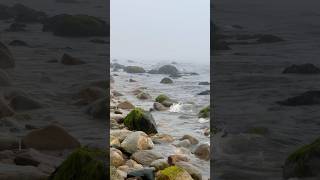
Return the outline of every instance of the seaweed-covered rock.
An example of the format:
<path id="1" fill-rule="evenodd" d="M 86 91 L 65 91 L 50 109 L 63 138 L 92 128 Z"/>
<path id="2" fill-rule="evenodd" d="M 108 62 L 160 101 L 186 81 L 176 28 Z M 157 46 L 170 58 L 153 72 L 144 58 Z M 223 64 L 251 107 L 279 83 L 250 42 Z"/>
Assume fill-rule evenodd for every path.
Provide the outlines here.
<path id="1" fill-rule="evenodd" d="M 164 78 L 160 81 L 160 83 L 165 84 L 171 84 L 174 82 L 169 78 L 166 77 Z"/>
<path id="2" fill-rule="evenodd" d="M 144 68 L 137 66 L 128 66 L 124 68 L 124 71 L 128 73 L 145 73 L 146 71 L 145 72 Z"/>
<path id="3" fill-rule="evenodd" d="M 142 92 L 140 93 L 136 96 L 137 98 L 142 100 L 151 99 L 151 98 L 150 94 L 149 94 L 145 92 Z"/>
<path id="4" fill-rule="evenodd" d="M 14 68 L 15 66 L 15 61 L 12 55 L 10 50 L 2 43 L 0 41 L 0 68 L 6 69 L 7 68 Z"/>
<path id="5" fill-rule="evenodd" d="M 158 96 L 157 96 L 155 100 L 156 102 L 161 103 L 165 101 L 169 100 L 171 99 L 167 96 L 162 94 Z"/>
<path id="6" fill-rule="evenodd" d="M 316 177 L 314 176 L 320 177 L 320 171 L 319 173 L 320 165 L 320 137 L 310 144 L 302 146 L 291 154 L 289 156 L 286 160 L 284 166 L 283 171 L 283 175 L 285 179 L 288 179 L 294 177 L 300 177 L 298 178 L 307 177 Z"/>
<path id="7" fill-rule="evenodd" d="M 277 36 L 268 34 L 266 34 L 261 36 L 257 39 L 257 43 L 272 43 L 281 42 L 285 40 Z"/>
<path id="8" fill-rule="evenodd" d="M 147 112 L 142 109 L 138 108 L 134 108 L 125 118 L 124 121 L 124 125 L 130 130 L 142 131 L 148 134 L 157 133 L 157 129 L 156 124 L 150 112 Z"/>
<path id="9" fill-rule="evenodd" d="M 87 15 L 76 15 L 60 14 L 62 15 L 57 15 L 50 18 L 47 18 L 45 22 L 43 24 L 43 31 L 50 31 L 54 33 L 54 35 L 60 36 L 79 37 L 100 36 L 108 36 L 109 32 L 109 25 L 104 21 L 96 17 L 91 16 Z"/>
<path id="10" fill-rule="evenodd" d="M 65 65 L 78 65 L 85 64 L 87 63 L 83 61 L 70 55 L 65 53 L 65 55 L 64 53 L 61 59 L 61 63 Z"/>
<path id="11" fill-rule="evenodd" d="M 306 92 L 301 94 L 287 99 L 282 101 L 278 101 L 277 103 L 281 105 L 292 106 L 309 105 L 316 105 L 320 104 L 320 91 L 308 91 Z"/>
<path id="12" fill-rule="evenodd" d="M 156 175 L 156 179 L 159 180 L 193 180 L 193 179 L 187 171 L 179 167 L 175 166 L 171 166 L 167 168 L 158 172 Z"/>
<path id="13" fill-rule="evenodd" d="M 314 65 L 309 63 L 305 63 L 307 64 L 295 65 L 295 64 L 288 67 L 284 69 L 283 74 L 291 73 L 302 74 L 318 74 L 320 73 L 320 69 Z"/>
<path id="14" fill-rule="evenodd" d="M 89 106 L 87 109 L 87 113 L 91 115 L 95 118 L 105 119 L 108 116 L 106 115 L 110 112 L 108 112 L 107 103 L 109 103 L 107 97 L 103 98 L 102 98 L 95 101 L 91 104 Z"/>
<path id="15" fill-rule="evenodd" d="M 208 106 L 200 110 L 199 114 L 198 112 L 198 117 L 201 118 L 209 118 L 210 116 L 210 106 Z"/>
<path id="16" fill-rule="evenodd" d="M 74 149 L 80 146 L 80 145 L 79 141 L 69 134 L 66 130 L 59 126 L 55 125 L 50 125 L 46 127 L 41 129 L 37 129 L 30 132 L 22 139 L 22 143 L 28 148 L 33 148 L 39 150 L 59 150 L 70 149 Z"/>
<path id="17" fill-rule="evenodd" d="M 165 65 L 163 66 L 158 69 L 158 73 L 161 74 L 175 75 L 179 74 L 179 72 L 177 68 L 175 66 L 171 65 Z"/>
<path id="18" fill-rule="evenodd" d="M 158 160 L 154 160 L 150 165 L 150 166 L 155 168 L 156 170 L 157 171 L 162 170 L 168 167 L 169 167 L 169 165 L 167 161 L 165 160 L 167 159 L 156 159 Z"/>
<path id="19" fill-rule="evenodd" d="M 184 161 L 180 161 L 174 164 L 176 165 L 176 166 L 181 168 L 187 171 L 191 176 L 194 180 L 202 180 L 202 177 L 201 170 L 189 163 Z"/>
<path id="20" fill-rule="evenodd" d="M 106 153 L 103 152 L 98 150 L 93 150 L 86 148 L 80 148 L 71 153 L 67 158 L 56 170 L 51 176 L 48 180 L 72 180 L 70 179 L 85 180 L 91 179 L 98 180 L 106 180 L 107 178 L 106 167 L 107 169 L 106 157 Z"/>
<path id="21" fill-rule="evenodd" d="M 137 131 L 131 133 L 122 141 L 121 146 L 125 151 L 132 154 L 139 150 L 148 150 L 153 148 L 154 146 L 153 142 L 152 142 L 151 138 L 148 137 L 148 135 L 141 131 Z"/>

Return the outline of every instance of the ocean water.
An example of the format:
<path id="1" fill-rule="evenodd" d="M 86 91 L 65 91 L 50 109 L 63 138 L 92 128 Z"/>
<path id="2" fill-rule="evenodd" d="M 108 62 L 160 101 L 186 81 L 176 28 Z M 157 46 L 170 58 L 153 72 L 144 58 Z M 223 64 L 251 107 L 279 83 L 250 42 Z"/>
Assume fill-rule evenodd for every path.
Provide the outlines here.
<path id="1" fill-rule="evenodd" d="M 152 114 L 158 126 L 159 133 L 169 134 L 178 139 L 187 134 L 194 136 L 202 143 L 210 143 L 210 137 L 204 136 L 203 132 L 204 128 L 208 128 L 210 124 L 209 120 L 199 119 L 197 116 L 198 112 L 204 107 L 210 104 L 210 95 L 204 95 L 202 96 L 197 94 L 203 91 L 210 89 L 210 86 L 197 85 L 200 82 L 205 81 L 210 82 L 210 70 L 208 65 L 201 65 L 194 63 L 179 63 L 174 64 L 180 72 L 195 72 L 200 75 L 195 75 L 183 76 L 177 79 L 173 79 L 174 83 L 172 84 L 161 84 L 160 82 L 162 78 L 167 77 L 166 75 L 152 74 L 145 73 L 141 74 L 129 74 L 125 72 L 111 72 L 111 75 L 117 74 L 119 76 L 113 76 L 115 80 L 114 88 L 125 95 L 124 98 L 131 102 L 135 105 L 144 109 L 148 110 L 153 107 L 154 99 L 160 94 L 165 94 L 177 102 L 167 111 L 153 111 Z M 192 154 L 187 154 L 191 159 L 192 164 L 201 169 L 205 180 L 210 175 L 210 166 L 209 161 L 200 160 Z M 118 60 L 117 62 L 124 65 L 136 65 L 141 66 L 148 70 L 159 67 L 162 65 L 171 63 L 170 61 L 166 62 L 156 63 L 157 62 L 143 63 L 135 62 L 131 63 L 125 60 Z M 182 151 L 171 144 L 162 145 L 156 145 L 155 149 L 165 156 L 175 153 Z M 149 93 L 153 98 L 150 100 L 138 100 L 132 93 L 132 91 L 141 87 L 146 87 L 145 92 Z M 133 79 L 138 82 L 129 82 L 129 79 Z"/>

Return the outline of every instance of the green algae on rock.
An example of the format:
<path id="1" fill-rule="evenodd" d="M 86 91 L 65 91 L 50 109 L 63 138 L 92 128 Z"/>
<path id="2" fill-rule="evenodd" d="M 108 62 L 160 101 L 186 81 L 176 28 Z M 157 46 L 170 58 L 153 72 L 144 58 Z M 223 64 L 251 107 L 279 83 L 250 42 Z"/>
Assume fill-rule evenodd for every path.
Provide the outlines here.
<path id="1" fill-rule="evenodd" d="M 188 173 L 188 172 L 181 168 L 176 166 L 171 166 L 163 170 L 159 171 L 156 179 L 159 180 L 193 180 L 191 176 Z"/>
<path id="2" fill-rule="evenodd" d="M 140 108 L 135 108 L 125 117 L 124 121 L 124 125 L 130 130 L 142 131 L 148 134 L 157 133 L 156 124 L 154 120 L 152 114 L 151 116 L 150 112 L 147 112 Z"/>
<path id="3" fill-rule="evenodd" d="M 142 67 L 136 66 L 128 66 L 124 68 L 124 71 L 128 73 L 145 73 L 146 72 Z"/>
<path id="4" fill-rule="evenodd" d="M 319 171 L 320 165 L 320 137 L 310 144 L 305 145 L 301 147 L 291 154 L 289 156 L 286 160 L 285 163 L 283 170 L 283 177 L 287 179 L 293 177 L 310 177 L 320 175 Z"/>
<path id="5" fill-rule="evenodd" d="M 157 102 L 161 103 L 167 100 L 169 100 L 169 97 L 165 96 L 167 95 L 162 94 L 158 96 L 157 97 L 155 100 Z"/>
<path id="6" fill-rule="evenodd" d="M 67 157 L 67 158 L 56 170 L 50 177 L 49 180 L 73 180 L 71 179 L 84 180 L 92 179 L 99 180 L 103 180 L 107 179 L 106 167 L 106 163 L 104 160 L 106 157 L 106 153 L 98 150 L 94 150 L 82 147 L 76 150 L 71 154 Z"/>
<path id="7" fill-rule="evenodd" d="M 199 118 L 206 118 L 210 117 L 210 106 L 208 106 L 206 107 L 201 110 L 200 111 L 198 115 Z"/>

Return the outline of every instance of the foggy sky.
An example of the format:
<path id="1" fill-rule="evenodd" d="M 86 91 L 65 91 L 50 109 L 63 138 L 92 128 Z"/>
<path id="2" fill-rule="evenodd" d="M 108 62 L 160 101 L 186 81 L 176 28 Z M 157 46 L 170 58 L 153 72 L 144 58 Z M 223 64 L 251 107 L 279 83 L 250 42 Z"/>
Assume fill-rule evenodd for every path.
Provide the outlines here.
<path id="1" fill-rule="evenodd" d="M 197 62 L 209 62 L 210 50 L 210 1 L 208 0 L 111 0 L 110 10 L 111 26 L 110 46 L 111 52 L 111 58 L 128 59 L 147 61 L 158 60 L 192 61 Z"/>

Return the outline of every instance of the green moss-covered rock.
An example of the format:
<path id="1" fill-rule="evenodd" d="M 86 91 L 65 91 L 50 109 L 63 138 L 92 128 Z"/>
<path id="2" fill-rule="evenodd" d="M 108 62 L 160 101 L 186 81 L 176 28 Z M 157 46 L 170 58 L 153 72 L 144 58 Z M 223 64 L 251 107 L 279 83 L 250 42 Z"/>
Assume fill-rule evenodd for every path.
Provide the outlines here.
<path id="1" fill-rule="evenodd" d="M 89 180 L 87 179 L 103 180 L 107 179 L 106 166 L 106 153 L 103 152 L 98 150 L 93 150 L 86 148 L 80 148 L 71 153 L 67 158 L 56 170 L 50 177 L 49 180 Z"/>
<path id="2" fill-rule="evenodd" d="M 124 71 L 128 73 L 145 73 L 146 71 L 145 72 L 144 68 L 137 66 L 128 66 L 126 67 L 125 67 Z"/>
<path id="3" fill-rule="evenodd" d="M 167 100 L 170 100 L 170 98 L 165 95 L 161 94 L 162 95 L 157 96 L 155 100 L 157 102 L 161 103 Z"/>
<path id="4" fill-rule="evenodd" d="M 176 166 L 171 166 L 167 168 L 158 172 L 156 180 L 193 180 L 192 178 L 188 173 L 188 172 L 181 168 Z"/>
<path id="5" fill-rule="evenodd" d="M 155 122 L 150 112 L 147 112 L 140 108 L 135 108 L 126 116 L 124 120 L 124 124 L 129 130 L 142 131 L 148 134 L 157 133 L 156 123 Z"/>
<path id="6" fill-rule="evenodd" d="M 306 145 L 305 145 L 298 149 L 294 152 L 286 159 L 285 164 L 283 170 L 283 177 L 287 179 L 293 177 L 305 177 L 320 176 L 320 171 L 319 173 L 320 165 L 320 137 L 310 144 Z"/>
<path id="7" fill-rule="evenodd" d="M 198 117 L 201 118 L 209 118 L 210 116 L 210 106 L 208 106 L 206 107 L 199 111 L 201 112 L 198 113 Z"/>

